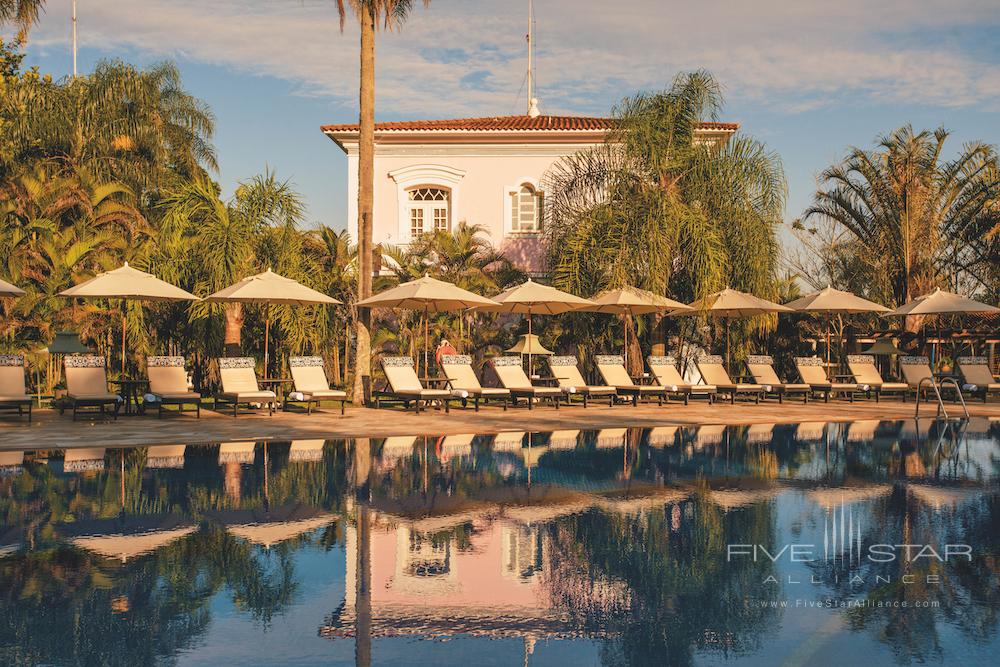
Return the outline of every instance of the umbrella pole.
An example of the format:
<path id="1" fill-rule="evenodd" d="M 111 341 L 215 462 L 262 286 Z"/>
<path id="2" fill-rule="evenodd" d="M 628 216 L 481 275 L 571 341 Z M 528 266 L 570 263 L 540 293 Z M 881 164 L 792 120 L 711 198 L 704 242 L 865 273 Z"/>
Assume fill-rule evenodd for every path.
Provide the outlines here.
<path id="1" fill-rule="evenodd" d="M 264 377 L 270 377 L 269 372 L 269 337 L 270 315 L 270 305 L 266 306 L 265 329 L 265 339 L 264 362 Z"/>
<path id="2" fill-rule="evenodd" d="M 122 340 L 121 363 L 121 374 L 123 380 L 125 378 L 126 370 L 126 340 L 127 318 L 127 305 L 123 300 L 122 325 Z"/>
<path id="3" fill-rule="evenodd" d="M 623 354 L 624 364 L 627 370 L 628 368 L 628 323 L 627 319 L 629 316 L 629 311 L 627 308 L 626 311 L 623 315 Z"/>
<path id="4" fill-rule="evenodd" d="M 424 371 L 426 377 L 430 377 L 429 370 L 429 365 L 428 352 L 429 348 L 428 321 L 428 305 L 425 304 L 424 315 Z"/>
<path id="5" fill-rule="evenodd" d="M 726 369 L 728 373 L 731 366 L 730 355 L 730 338 L 731 318 L 725 318 L 726 338 Z"/>
<path id="6" fill-rule="evenodd" d="M 533 358 L 532 354 L 533 350 L 532 343 L 532 330 L 531 309 L 529 305 L 527 315 L 528 326 L 529 364 L 529 379 L 533 372 Z"/>

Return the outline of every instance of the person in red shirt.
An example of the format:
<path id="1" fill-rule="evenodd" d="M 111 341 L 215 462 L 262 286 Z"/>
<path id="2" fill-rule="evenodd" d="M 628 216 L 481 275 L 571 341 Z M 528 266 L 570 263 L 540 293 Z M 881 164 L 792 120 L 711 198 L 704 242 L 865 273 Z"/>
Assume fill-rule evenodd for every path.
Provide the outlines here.
<path id="1" fill-rule="evenodd" d="M 442 339 L 436 348 L 435 355 L 436 364 L 440 367 L 442 356 L 447 355 L 453 355 L 458 354 L 457 348 L 453 347 L 447 339 Z"/>

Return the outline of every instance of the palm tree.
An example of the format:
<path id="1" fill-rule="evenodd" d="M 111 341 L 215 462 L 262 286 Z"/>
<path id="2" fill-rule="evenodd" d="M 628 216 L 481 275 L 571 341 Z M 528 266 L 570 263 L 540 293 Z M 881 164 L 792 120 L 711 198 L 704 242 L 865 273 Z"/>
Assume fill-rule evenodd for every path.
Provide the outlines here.
<path id="1" fill-rule="evenodd" d="M 173 63 L 163 63 L 141 70 L 122 62 L 101 62 L 91 74 L 54 83 L 34 77 L 15 82 L 8 93 L 17 103 L 9 105 L 11 113 L 5 125 L 5 141 L 13 145 L 10 154 L 0 156 L 0 176 L 17 171 L 20 165 L 40 160 L 47 161 L 52 169 L 74 171 L 87 170 L 97 178 L 125 183 L 140 195 L 163 187 L 176 178 L 190 178 L 217 167 L 214 150 L 210 143 L 215 120 L 206 105 L 182 89 L 179 69 Z"/>
<path id="2" fill-rule="evenodd" d="M 23 40 L 32 26 L 37 22 L 39 15 L 45 6 L 45 0 L 0 0 L 0 27 L 11 23 L 18 28 L 18 40 Z"/>
<path id="3" fill-rule="evenodd" d="M 775 229 L 780 222 L 787 190 L 780 159 L 757 140 L 739 134 L 723 144 L 700 143 L 695 132 L 700 122 L 716 118 L 722 104 L 718 84 L 706 71 L 679 75 L 668 90 L 628 98 L 615 109 L 616 127 L 605 144 L 558 161 L 544 177 L 549 260 L 555 286 L 585 296 L 604 289 L 633 285 L 658 293 L 692 300 L 727 285 L 768 297 L 774 293 L 778 250 Z"/>
<path id="4" fill-rule="evenodd" d="M 358 190 L 358 301 L 372 295 L 374 154 L 375 74 L 375 33 L 380 25 L 386 29 L 398 28 L 404 23 L 412 6 L 412 0 L 336 0 L 342 29 L 346 18 L 348 4 L 360 23 L 359 169 Z M 369 309 L 359 308 L 356 327 L 357 343 L 353 399 L 357 405 L 364 401 L 364 379 L 370 377 L 370 333 L 371 317 Z M 431 0 L 424 0 L 424 5 L 428 6 Z"/>
<path id="5" fill-rule="evenodd" d="M 943 129 L 917 132 L 908 124 L 880 138 L 874 151 L 851 148 L 842 162 L 826 169 L 821 177 L 827 188 L 817 192 L 804 218 L 820 217 L 848 229 L 861 246 L 859 254 L 884 298 L 899 305 L 932 288 L 950 282 L 953 289 L 958 288 L 963 275 L 975 284 L 986 285 L 991 263 L 985 245 L 989 240 L 987 232 L 1000 218 L 996 203 L 1000 198 L 996 149 L 979 141 L 965 145 L 955 160 L 942 161 L 942 152 L 949 133 Z"/>
<path id="6" fill-rule="evenodd" d="M 190 285 L 197 292 L 212 293 L 270 265 L 292 277 L 302 278 L 298 264 L 302 257 L 296 228 L 303 216 L 301 197 L 287 182 L 279 182 L 273 173 L 268 172 L 240 184 L 229 203 L 221 200 L 218 185 L 203 176 L 184 183 L 166 195 L 159 205 L 163 212 L 158 235 L 165 239 L 178 235 L 189 239 L 188 254 Z M 226 303 L 221 307 L 225 324 L 223 341 L 227 354 L 238 354 L 241 349 L 245 313 L 241 303 Z M 202 319 L 219 306 L 201 303 L 191 308 L 192 318 Z"/>

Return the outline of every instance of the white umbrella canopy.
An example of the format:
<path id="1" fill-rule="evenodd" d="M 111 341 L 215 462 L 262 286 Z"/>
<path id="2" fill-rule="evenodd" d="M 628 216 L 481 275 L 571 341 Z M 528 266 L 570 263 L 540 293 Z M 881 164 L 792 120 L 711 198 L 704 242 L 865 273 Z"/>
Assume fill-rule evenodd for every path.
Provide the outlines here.
<path id="1" fill-rule="evenodd" d="M 691 310 L 690 306 L 649 291 L 630 286 L 604 291 L 589 299 L 596 305 L 582 309 L 584 311 L 604 313 L 637 315 L 676 310 Z"/>
<path id="2" fill-rule="evenodd" d="M 404 283 L 374 295 L 357 303 L 358 306 L 378 308 L 396 308 L 416 310 L 426 310 L 430 312 L 447 312 L 482 306 L 493 306 L 497 303 L 489 298 L 476 294 L 450 283 L 426 276 Z"/>
<path id="3" fill-rule="evenodd" d="M 12 284 L 0 279 L 0 297 L 16 297 L 25 295 L 25 291 Z"/>
<path id="4" fill-rule="evenodd" d="M 870 301 L 846 291 L 840 290 L 828 286 L 784 305 L 789 308 L 801 312 L 835 314 L 887 313 L 890 309 L 880 304 Z M 827 338 L 826 344 L 827 352 L 827 363 L 830 364 L 830 351 L 831 325 L 828 317 Z M 841 339 L 841 349 L 844 343 Z"/>
<path id="5" fill-rule="evenodd" d="M 521 354 L 546 355 L 553 355 L 554 352 L 542 346 L 537 335 L 522 334 L 515 345 L 505 351 L 509 352 Z"/>
<path id="6" fill-rule="evenodd" d="M 581 309 L 595 305 L 592 301 L 557 289 L 550 286 L 535 282 L 530 277 L 526 282 L 506 290 L 492 297 L 497 306 L 487 306 L 479 309 L 486 311 L 510 313 L 554 315 Z"/>
<path id="7" fill-rule="evenodd" d="M 800 312 L 851 313 L 877 312 L 881 313 L 890 312 L 889 308 L 845 291 L 836 289 L 830 286 L 785 304 L 789 308 Z"/>
<path id="8" fill-rule="evenodd" d="M 903 316 L 982 313 L 987 314 L 1000 313 L 1000 308 L 989 305 L 955 293 L 945 291 L 938 288 L 932 292 L 921 296 L 886 314 L 888 316 Z"/>
<path id="9" fill-rule="evenodd" d="M 730 358 L 730 320 L 734 319 L 778 312 L 795 312 L 790 308 L 728 287 L 720 291 L 704 297 L 689 304 L 689 310 L 674 310 L 669 315 L 682 316 L 704 315 L 710 317 L 720 318 L 726 320 L 726 365 L 729 366 Z"/>
<path id="10" fill-rule="evenodd" d="M 747 317 L 776 312 L 792 312 L 791 308 L 731 288 L 727 288 L 688 304 L 688 310 L 675 310 L 669 314 L 678 316 L 703 314 L 713 317 L 732 319 Z"/>
<path id="11" fill-rule="evenodd" d="M 373 308 L 395 308 L 424 311 L 424 373 L 429 371 L 428 361 L 429 351 L 428 317 L 431 312 L 448 312 L 477 307 L 497 306 L 494 300 L 474 293 L 447 282 L 426 275 L 421 278 L 403 283 L 358 302 L 357 306 Z"/>
<path id="12" fill-rule="evenodd" d="M 113 270 L 101 273 L 86 281 L 59 293 L 59 296 L 74 298 L 112 298 L 130 300 L 155 301 L 167 301 L 200 300 L 197 296 L 162 280 L 149 273 L 136 269 L 125 262 L 123 266 Z"/>
<path id="13" fill-rule="evenodd" d="M 206 297 L 204 301 L 217 303 L 226 302 L 290 305 L 304 306 L 324 304 L 333 305 L 342 304 L 338 300 L 304 285 L 292 279 L 279 275 L 269 267 L 266 271 L 243 279 Z M 265 319 L 265 346 L 264 361 L 265 375 L 269 371 L 269 344 L 270 310 L 268 308 Z"/>
<path id="14" fill-rule="evenodd" d="M 247 277 L 209 296 L 204 300 L 212 302 L 271 303 L 275 304 L 292 305 L 340 304 L 340 301 L 306 286 L 292 279 L 280 275 L 268 268 L 265 272 Z"/>
<path id="15" fill-rule="evenodd" d="M 61 292 L 59 296 L 71 298 L 101 298 L 146 301 L 196 301 L 200 298 L 153 275 L 133 268 L 126 261 L 123 266 L 113 270 L 101 273 L 86 281 Z M 126 312 L 122 312 L 122 349 L 121 360 L 123 377 L 125 373 L 126 353 Z"/>
<path id="16" fill-rule="evenodd" d="M 534 281 L 530 277 L 526 282 L 505 290 L 491 298 L 499 305 L 482 307 L 481 310 L 492 312 L 515 313 L 526 314 L 528 323 L 528 335 L 532 336 L 532 314 L 540 314 L 555 315 L 578 310 L 595 305 L 592 301 Z M 529 352 L 529 373 L 531 372 L 533 363 L 531 354 Z"/>
<path id="17" fill-rule="evenodd" d="M 900 317 L 924 315 L 992 314 L 1000 313 L 1000 309 L 958 294 L 936 288 L 933 292 L 921 296 L 885 314 L 889 317 Z M 936 360 L 937 343 L 932 346 L 931 362 L 933 367 Z M 939 339 L 940 337 L 940 320 L 939 322 Z"/>
<path id="18" fill-rule="evenodd" d="M 591 307 L 583 307 L 582 311 L 617 314 L 622 316 L 623 324 L 623 353 L 626 366 L 628 362 L 628 338 L 627 317 L 658 312 L 691 310 L 689 306 L 649 291 L 630 286 L 603 291 L 590 299 L 595 305 Z"/>

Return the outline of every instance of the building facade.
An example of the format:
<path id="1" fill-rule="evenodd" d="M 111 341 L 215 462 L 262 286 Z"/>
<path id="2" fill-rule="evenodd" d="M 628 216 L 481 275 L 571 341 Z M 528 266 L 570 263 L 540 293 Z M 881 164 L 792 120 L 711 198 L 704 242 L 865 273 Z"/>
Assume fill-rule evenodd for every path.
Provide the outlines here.
<path id="1" fill-rule="evenodd" d="M 462 222 L 483 227 L 494 247 L 502 251 L 515 265 L 534 275 L 544 275 L 544 206 L 543 175 L 559 159 L 603 142 L 614 121 L 607 118 L 564 116 L 525 115 L 426 121 L 376 123 L 373 240 L 376 245 L 405 246 L 422 233 L 452 229 Z M 353 230 L 357 217 L 358 125 L 324 125 L 321 130 L 344 151 L 348 159 L 348 228 Z M 703 141 L 724 141 L 738 129 L 737 123 L 703 123 L 699 131 Z"/>

